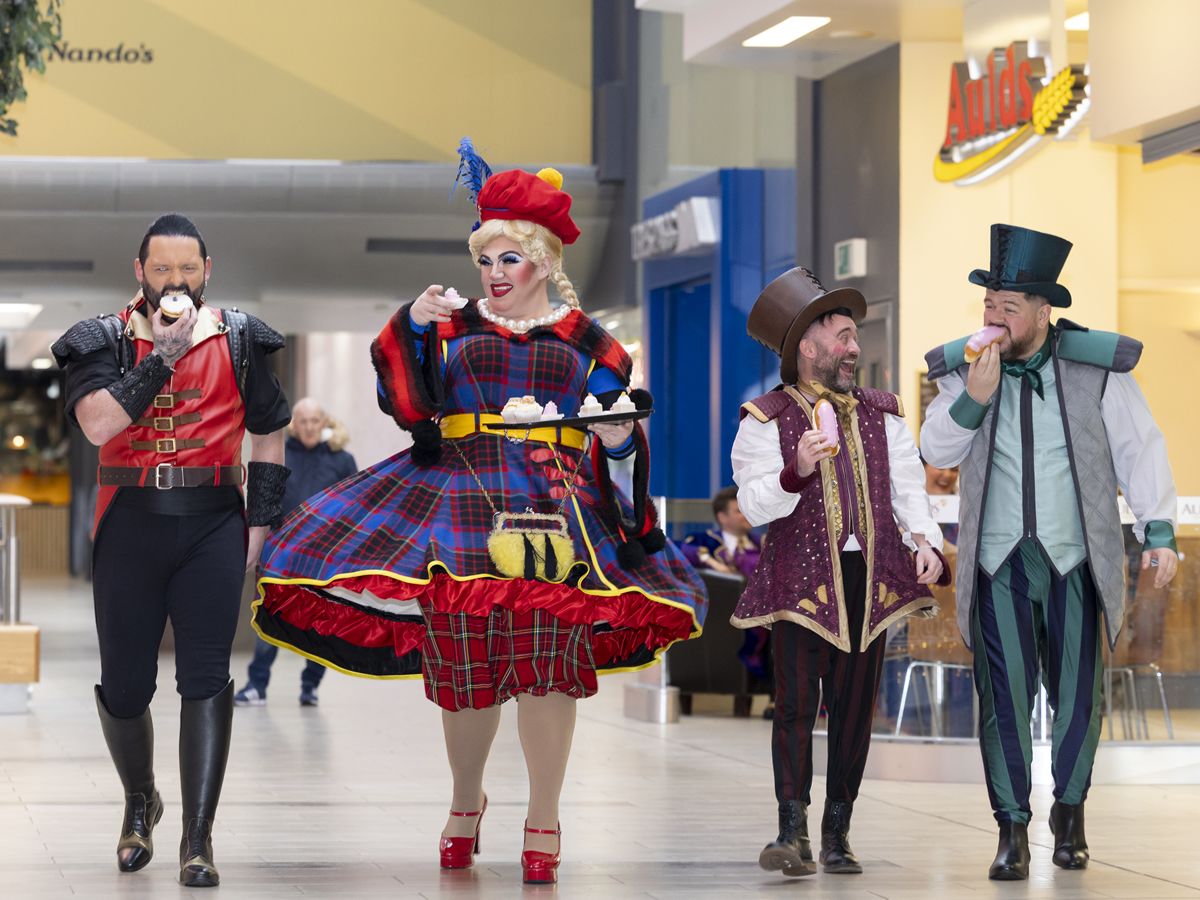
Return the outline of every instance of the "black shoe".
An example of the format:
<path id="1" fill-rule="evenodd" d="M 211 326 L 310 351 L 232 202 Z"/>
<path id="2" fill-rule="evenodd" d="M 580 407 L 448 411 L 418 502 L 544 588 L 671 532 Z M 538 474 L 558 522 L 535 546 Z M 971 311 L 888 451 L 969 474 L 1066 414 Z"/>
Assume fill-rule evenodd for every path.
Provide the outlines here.
<path id="1" fill-rule="evenodd" d="M 180 883 L 188 887 L 211 887 L 219 884 L 219 874 L 214 862 L 211 835 L 213 822 L 221 791 L 229 750 L 234 702 L 232 681 L 214 697 L 198 701 L 182 700 L 179 751 L 181 784 L 183 804 L 183 836 L 180 847 Z"/>
<path id="2" fill-rule="evenodd" d="M 98 684 L 95 688 L 95 700 L 105 739 L 125 792 L 124 818 L 117 848 L 118 869 L 123 872 L 134 872 L 146 866 L 153 856 L 152 830 L 162 817 L 163 809 L 161 798 L 155 787 L 153 768 L 153 726 L 149 710 L 134 718 L 119 718 L 111 715 L 104 703 Z"/>
<path id="3" fill-rule="evenodd" d="M 1090 857 L 1084 831 L 1084 810 L 1083 803 L 1074 806 L 1055 801 L 1051 809 L 1049 823 L 1055 839 L 1053 858 L 1054 864 L 1064 869 L 1083 869 L 1087 867 Z"/>
<path id="4" fill-rule="evenodd" d="M 820 861 L 826 873 L 837 874 L 857 874 L 862 872 L 862 867 L 848 844 L 848 833 L 853 804 L 848 801 L 831 801 L 827 799 L 822 820 L 822 837 Z"/>
<path id="5" fill-rule="evenodd" d="M 301 707 L 317 707 L 319 702 L 316 690 L 312 688 L 303 688 L 300 694 L 299 701 Z"/>
<path id="6" fill-rule="evenodd" d="M 785 876 L 800 877 L 815 874 L 816 870 L 812 855 L 807 826 L 807 805 L 799 801 L 784 801 L 779 803 L 779 834 L 775 841 L 767 845 L 760 854 L 759 866 L 768 871 L 781 871 Z"/>
<path id="7" fill-rule="evenodd" d="M 1017 880 L 1024 880 L 1028 878 L 1030 856 L 1028 844 L 1027 827 L 1024 823 L 1002 822 L 999 826 L 999 842 L 996 856 L 989 870 L 989 879 L 1010 881 Z"/>

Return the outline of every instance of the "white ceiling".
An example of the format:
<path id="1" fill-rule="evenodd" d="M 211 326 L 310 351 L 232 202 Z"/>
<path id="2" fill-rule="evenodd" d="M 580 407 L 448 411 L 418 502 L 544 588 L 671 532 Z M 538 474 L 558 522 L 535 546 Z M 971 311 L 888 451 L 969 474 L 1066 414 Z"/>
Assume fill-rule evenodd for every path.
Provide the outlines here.
<path id="1" fill-rule="evenodd" d="M 43 353 L 47 341 L 78 319 L 122 307 L 137 290 L 131 267 L 146 226 L 162 212 L 179 211 L 191 216 L 203 233 L 215 267 L 207 296 L 217 306 L 237 306 L 260 315 L 281 331 L 376 331 L 393 308 L 434 282 L 457 286 L 462 293 L 478 294 L 478 280 L 465 247 L 474 213 L 463 190 L 450 197 L 455 168 L 449 165 L 388 163 L 318 164 L 283 162 L 178 162 L 0 159 L 0 303 L 35 303 L 45 307 L 24 335 L 8 335 L 9 367 L 23 367 L 30 352 Z M 593 168 L 564 168 L 565 186 L 574 196 L 572 213 L 584 236 L 567 250 L 566 269 L 588 307 L 610 305 L 586 291 L 595 276 L 613 202 L 613 189 L 596 183 Z M 13 261 L 45 263 L 91 262 L 92 271 L 11 271 Z M 366 253 L 369 238 L 401 241 L 398 252 Z"/>
<path id="2" fill-rule="evenodd" d="M 787 71 L 804 78 L 821 79 L 898 41 L 962 41 L 963 0 L 736 0 L 636 0 L 638 9 L 684 15 L 684 60 L 694 63 Z M 743 48 L 740 42 L 789 16 L 829 16 L 831 23 L 784 48 Z"/>

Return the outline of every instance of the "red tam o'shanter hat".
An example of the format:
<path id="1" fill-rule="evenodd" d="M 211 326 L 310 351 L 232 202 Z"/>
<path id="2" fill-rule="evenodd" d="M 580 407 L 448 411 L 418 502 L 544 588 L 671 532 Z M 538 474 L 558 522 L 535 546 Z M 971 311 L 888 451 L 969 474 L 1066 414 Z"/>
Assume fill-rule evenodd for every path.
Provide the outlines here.
<path id="1" fill-rule="evenodd" d="M 546 228 L 560 239 L 563 244 L 573 244 L 581 232 L 570 216 L 571 196 L 561 189 L 563 181 L 561 173 L 550 167 L 533 174 L 522 170 L 511 170 L 491 175 L 484 183 L 476 198 L 481 223 L 494 219 L 531 221 Z"/>

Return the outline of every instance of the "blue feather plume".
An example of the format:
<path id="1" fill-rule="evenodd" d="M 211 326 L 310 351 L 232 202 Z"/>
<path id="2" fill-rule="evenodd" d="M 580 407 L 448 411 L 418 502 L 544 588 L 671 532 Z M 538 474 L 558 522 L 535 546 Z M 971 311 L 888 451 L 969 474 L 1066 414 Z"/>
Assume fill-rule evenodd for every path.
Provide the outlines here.
<path id="1" fill-rule="evenodd" d="M 451 189 L 451 196 L 460 184 L 464 186 L 468 192 L 470 201 L 474 206 L 478 194 L 486 181 L 492 174 L 492 170 L 484 160 L 477 154 L 470 138 L 465 137 L 461 140 L 458 150 L 460 157 L 460 163 L 456 177 Z"/>

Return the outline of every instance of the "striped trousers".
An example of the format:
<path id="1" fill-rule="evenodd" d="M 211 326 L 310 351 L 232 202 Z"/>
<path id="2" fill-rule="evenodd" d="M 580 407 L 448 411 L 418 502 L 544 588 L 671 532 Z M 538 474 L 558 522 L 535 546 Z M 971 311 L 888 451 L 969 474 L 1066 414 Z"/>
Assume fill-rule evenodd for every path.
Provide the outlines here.
<path id="1" fill-rule="evenodd" d="M 1055 799 L 1075 806 L 1086 798 L 1101 727 L 1102 629 L 1096 591 L 1086 563 L 1063 577 L 1058 576 L 1036 541 L 1024 540 L 991 579 L 980 571 L 972 622 L 975 681 L 980 700 L 980 742 L 991 804 L 997 822 L 1029 823 L 1030 815 L 1032 740 L 1031 725 L 1039 674 L 1053 712 L 1052 745 L 1052 771 Z"/>
<path id="2" fill-rule="evenodd" d="M 864 651 L 857 649 L 862 632 L 866 600 L 866 570 L 861 552 L 841 553 L 841 560 L 852 650 L 844 653 L 812 631 L 793 622 L 779 621 L 772 625 L 771 642 L 775 683 L 772 753 L 777 801 L 797 800 L 809 805 L 813 772 L 812 735 L 821 696 L 828 711 L 828 753 L 826 798 L 853 802 L 858 794 L 869 749 L 875 701 L 880 682 L 886 641 L 878 638 Z"/>

